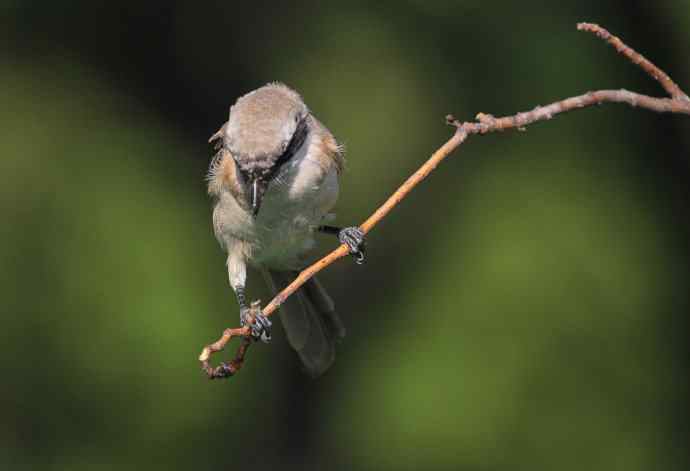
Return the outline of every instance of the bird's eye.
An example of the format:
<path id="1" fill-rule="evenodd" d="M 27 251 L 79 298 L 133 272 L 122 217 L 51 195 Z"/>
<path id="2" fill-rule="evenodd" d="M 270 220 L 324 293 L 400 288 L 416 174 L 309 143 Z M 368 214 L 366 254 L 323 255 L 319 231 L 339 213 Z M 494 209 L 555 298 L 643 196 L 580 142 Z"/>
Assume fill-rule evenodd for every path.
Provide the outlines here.
<path id="1" fill-rule="evenodd" d="M 243 170 L 241 165 L 234 158 L 235 166 L 238 175 L 241 179 L 242 181 L 246 182 L 250 181 L 250 175 L 249 171 L 245 170 Z"/>
<path id="2" fill-rule="evenodd" d="M 306 120 L 304 117 L 300 118 L 298 117 L 299 121 L 289 143 L 284 151 L 276 161 L 273 168 L 278 168 L 290 160 L 302 145 L 306 138 L 308 132 L 308 128 Z"/>

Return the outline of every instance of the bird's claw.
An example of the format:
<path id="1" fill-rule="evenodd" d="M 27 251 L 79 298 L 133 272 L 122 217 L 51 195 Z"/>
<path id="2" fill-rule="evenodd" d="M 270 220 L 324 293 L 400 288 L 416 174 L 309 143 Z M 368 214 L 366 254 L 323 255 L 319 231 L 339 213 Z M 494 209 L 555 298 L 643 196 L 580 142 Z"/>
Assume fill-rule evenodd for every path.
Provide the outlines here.
<path id="1" fill-rule="evenodd" d="M 268 317 L 263 315 L 260 312 L 254 315 L 254 321 L 250 326 L 252 338 L 255 340 L 260 340 L 265 343 L 269 343 L 271 339 L 271 331 L 272 323 Z M 240 311 L 240 321 L 242 326 L 245 326 L 249 324 L 249 315 L 252 308 L 242 308 Z"/>
<path id="2" fill-rule="evenodd" d="M 345 245 L 348 247 L 349 251 L 355 258 L 356 264 L 363 264 L 365 259 L 365 234 L 359 227 L 353 226 L 344 228 L 339 232 L 338 236 L 340 243 Z"/>

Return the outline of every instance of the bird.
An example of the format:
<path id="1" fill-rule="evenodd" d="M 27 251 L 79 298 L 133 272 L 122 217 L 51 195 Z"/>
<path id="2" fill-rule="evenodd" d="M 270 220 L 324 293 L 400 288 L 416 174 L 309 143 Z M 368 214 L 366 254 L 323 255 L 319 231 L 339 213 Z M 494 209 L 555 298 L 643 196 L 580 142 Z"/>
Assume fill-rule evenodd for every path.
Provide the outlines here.
<path id="1" fill-rule="evenodd" d="M 344 149 L 329 130 L 312 114 L 299 94 L 285 84 L 273 81 L 238 98 L 230 108 L 228 119 L 209 140 L 217 152 L 212 159 L 208 171 L 208 191 L 213 201 L 213 229 L 216 238 L 226 253 L 229 283 L 235 294 L 239 307 L 241 325 L 247 325 L 249 310 L 246 298 L 247 269 L 251 267 L 261 272 L 269 287 L 274 293 L 295 279 L 300 270 L 305 267 L 309 251 L 315 247 L 315 233 L 320 232 L 336 235 L 360 264 L 364 261 L 364 233 L 357 225 L 343 228 L 327 224 L 335 217 L 331 213 L 339 194 L 339 178 L 344 168 Z M 297 353 L 306 372 L 313 377 L 321 376 L 335 361 L 335 344 L 345 336 L 345 327 L 337 313 L 332 299 L 319 281 L 314 276 L 280 306 L 279 315 L 289 344 Z M 258 314 L 251 326 L 251 335 L 254 340 L 270 341 L 272 324 L 266 315 Z"/>

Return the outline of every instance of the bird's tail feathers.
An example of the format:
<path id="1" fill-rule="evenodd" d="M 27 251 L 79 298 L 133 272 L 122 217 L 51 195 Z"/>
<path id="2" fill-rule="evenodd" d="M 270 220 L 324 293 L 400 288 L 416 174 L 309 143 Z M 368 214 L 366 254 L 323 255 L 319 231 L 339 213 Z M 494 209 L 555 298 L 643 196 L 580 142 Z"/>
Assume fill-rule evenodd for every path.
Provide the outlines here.
<path id="1" fill-rule="evenodd" d="M 313 377 L 321 376 L 335 361 L 335 343 L 345 336 L 345 327 L 335 311 L 334 303 L 323 287 L 316 278 L 312 277 L 295 293 L 291 296 L 280 306 L 279 313 L 289 344 L 297 351 L 307 372 Z M 286 286 L 295 279 L 298 273 L 281 271 L 263 270 L 269 288 L 275 293 Z"/>

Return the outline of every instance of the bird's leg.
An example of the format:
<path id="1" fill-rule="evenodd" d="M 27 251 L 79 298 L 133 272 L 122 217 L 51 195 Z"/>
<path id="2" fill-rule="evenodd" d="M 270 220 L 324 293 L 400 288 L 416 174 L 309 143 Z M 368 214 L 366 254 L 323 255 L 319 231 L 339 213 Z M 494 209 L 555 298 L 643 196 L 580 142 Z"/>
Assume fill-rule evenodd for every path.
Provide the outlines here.
<path id="1" fill-rule="evenodd" d="M 233 289 L 237 298 L 240 310 L 240 321 L 242 326 L 247 325 L 251 311 L 251 307 L 247 305 L 245 296 L 246 276 L 246 261 L 243 253 L 241 244 L 237 243 L 230 246 L 228 254 L 227 264 L 229 280 L 230 285 Z M 271 321 L 259 312 L 254 317 L 254 321 L 251 325 L 252 337 L 256 340 L 260 339 L 265 342 L 271 341 Z"/>
<path id="2" fill-rule="evenodd" d="M 272 323 L 268 317 L 263 315 L 260 312 L 254 316 L 254 322 L 251 326 L 252 337 L 256 340 L 260 340 L 265 343 L 271 342 L 271 331 Z M 240 309 L 240 321 L 242 326 L 248 325 L 248 317 L 251 311 L 251 307 L 247 305 L 244 292 L 244 286 L 239 286 L 237 287 L 233 287 L 235 292 Z"/>
<path id="3" fill-rule="evenodd" d="M 365 257 L 365 234 L 359 227 L 354 226 L 343 228 L 332 226 L 325 225 L 319 226 L 318 230 L 325 233 L 332 234 L 337 236 L 341 244 L 345 244 L 348 248 L 350 252 L 355 258 L 356 263 L 360 264 L 364 263 Z"/>

